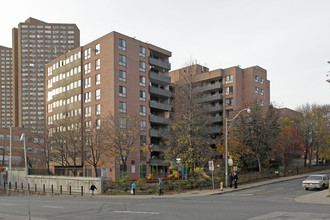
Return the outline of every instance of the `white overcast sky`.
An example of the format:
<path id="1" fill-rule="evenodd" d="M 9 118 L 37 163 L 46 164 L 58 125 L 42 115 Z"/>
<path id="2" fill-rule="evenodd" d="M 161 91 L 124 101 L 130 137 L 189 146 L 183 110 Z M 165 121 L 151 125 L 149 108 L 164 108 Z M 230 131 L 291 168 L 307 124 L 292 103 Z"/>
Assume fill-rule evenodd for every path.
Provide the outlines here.
<path id="1" fill-rule="evenodd" d="M 172 52 L 172 70 L 185 66 L 188 61 L 192 59 L 203 65 L 207 66 L 211 70 L 239 65 L 243 68 L 258 65 L 267 70 L 271 88 L 271 101 L 278 107 L 287 107 L 293 109 L 307 103 L 330 104 L 330 83 L 326 83 L 326 75 L 330 68 L 330 40 L 330 0 L 324 0 L 198 0 L 61 0 L 12 0 L 1 2 L 0 25 L 0 45 L 11 47 L 11 29 L 31 17 L 50 23 L 76 23 L 80 30 L 82 46 L 110 32 L 115 31 L 161 47 Z"/>

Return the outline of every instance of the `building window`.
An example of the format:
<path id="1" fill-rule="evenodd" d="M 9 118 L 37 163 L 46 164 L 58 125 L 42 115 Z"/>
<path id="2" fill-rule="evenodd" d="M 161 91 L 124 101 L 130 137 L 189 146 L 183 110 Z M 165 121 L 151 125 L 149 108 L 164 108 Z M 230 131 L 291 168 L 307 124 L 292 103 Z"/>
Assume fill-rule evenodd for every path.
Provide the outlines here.
<path id="1" fill-rule="evenodd" d="M 229 76 L 225 76 L 225 84 L 232 83 L 233 81 L 233 75 L 227 75 Z"/>
<path id="2" fill-rule="evenodd" d="M 84 65 L 84 73 L 86 74 L 91 72 L 91 63 L 88 63 Z"/>
<path id="3" fill-rule="evenodd" d="M 100 100 L 100 94 L 101 96 L 100 91 L 100 89 L 96 89 L 98 90 L 95 90 L 95 100 Z"/>
<path id="4" fill-rule="evenodd" d="M 98 75 L 95 75 L 95 85 L 99 85 L 100 83 L 100 74 L 96 74 Z"/>
<path id="5" fill-rule="evenodd" d="M 122 39 L 119 39 L 119 49 L 125 51 L 126 49 L 126 41 Z"/>
<path id="6" fill-rule="evenodd" d="M 126 97 L 126 87 L 124 86 L 119 86 L 119 96 L 122 97 Z"/>
<path id="7" fill-rule="evenodd" d="M 140 101 L 146 101 L 146 92 L 144 91 L 140 91 Z"/>
<path id="8" fill-rule="evenodd" d="M 264 89 L 261 89 L 261 90 L 260 94 L 263 95 L 264 95 Z"/>
<path id="9" fill-rule="evenodd" d="M 146 130 L 147 126 L 147 124 L 145 120 L 141 120 L 140 123 L 140 130 Z"/>
<path id="10" fill-rule="evenodd" d="M 139 85 L 145 87 L 146 85 L 146 77 L 142 76 L 140 76 L 140 81 Z"/>
<path id="11" fill-rule="evenodd" d="M 99 54 L 100 52 L 100 44 L 97 44 L 95 47 L 95 55 Z"/>
<path id="12" fill-rule="evenodd" d="M 91 115 L 91 107 L 89 106 L 90 107 L 85 107 L 85 117 L 90 117 Z"/>
<path id="13" fill-rule="evenodd" d="M 139 70 L 142 72 L 146 72 L 146 63 L 142 61 L 139 61 Z"/>
<path id="14" fill-rule="evenodd" d="M 227 98 L 225 101 L 226 106 L 232 106 L 233 104 L 233 98 Z"/>
<path id="15" fill-rule="evenodd" d="M 139 49 L 139 56 L 144 57 L 146 57 L 146 48 L 142 46 L 140 46 Z"/>
<path id="16" fill-rule="evenodd" d="M 101 119 L 96 119 L 95 124 L 96 122 L 96 128 L 98 131 L 101 127 Z"/>
<path id="17" fill-rule="evenodd" d="M 84 58 L 85 60 L 91 57 L 91 48 L 89 48 L 85 50 L 84 53 Z"/>
<path id="18" fill-rule="evenodd" d="M 124 129 L 125 127 L 126 129 L 126 118 L 119 118 L 119 124 L 120 128 Z"/>
<path id="19" fill-rule="evenodd" d="M 265 101 L 261 100 L 261 106 L 264 106 L 264 102 Z"/>
<path id="20" fill-rule="evenodd" d="M 228 95 L 233 94 L 233 88 L 231 85 L 230 87 L 226 87 L 225 90 L 225 94 Z"/>
<path id="21" fill-rule="evenodd" d="M 89 78 L 85 78 L 85 88 L 87 88 L 91 87 L 91 77 L 87 77 Z"/>
<path id="22" fill-rule="evenodd" d="M 255 93 L 258 94 L 259 92 L 259 88 L 257 87 L 255 87 Z"/>
<path id="23" fill-rule="evenodd" d="M 255 82 L 259 82 L 259 76 L 255 76 Z"/>
<path id="24" fill-rule="evenodd" d="M 100 69 L 100 59 L 96 59 L 98 60 L 95 60 L 95 68 L 96 70 Z"/>
<path id="25" fill-rule="evenodd" d="M 96 106 L 95 104 L 95 113 L 96 115 L 100 115 L 101 113 L 101 104 L 97 104 Z"/>
<path id="26" fill-rule="evenodd" d="M 146 116 L 146 106 L 140 105 L 140 116 Z"/>
<path id="27" fill-rule="evenodd" d="M 126 82 L 126 72 L 121 70 L 119 70 L 119 80 L 125 82 Z"/>
<path id="28" fill-rule="evenodd" d="M 91 121 L 86 121 L 85 124 L 85 130 L 87 131 L 91 131 Z"/>
<path id="29" fill-rule="evenodd" d="M 85 98 L 85 103 L 91 102 L 91 92 L 87 92 L 84 94 Z"/>
<path id="30" fill-rule="evenodd" d="M 140 135 L 140 146 L 145 146 L 147 143 L 147 139 L 145 135 Z"/>
<path id="31" fill-rule="evenodd" d="M 120 54 L 119 57 L 119 65 L 124 66 L 126 66 L 126 56 Z"/>
<path id="32" fill-rule="evenodd" d="M 126 103 L 124 102 L 119 102 L 119 111 L 122 113 L 126 113 Z"/>
<path id="33" fill-rule="evenodd" d="M 263 84 L 264 84 L 264 80 L 265 79 L 261 78 L 260 83 Z"/>

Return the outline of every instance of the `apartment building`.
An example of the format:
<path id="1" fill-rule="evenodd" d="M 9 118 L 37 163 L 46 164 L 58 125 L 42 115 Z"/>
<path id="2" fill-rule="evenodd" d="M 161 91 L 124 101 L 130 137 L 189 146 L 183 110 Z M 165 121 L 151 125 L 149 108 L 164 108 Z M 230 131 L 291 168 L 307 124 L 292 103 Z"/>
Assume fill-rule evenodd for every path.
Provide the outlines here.
<path id="1" fill-rule="evenodd" d="M 9 166 L 10 160 L 10 143 L 11 145 L 11 162 L 13 167 L 25 167 L 24 148 L 24 143 L 19 139 L 24 132 L 26 140 L 27 162 L 29 167 L 36 168 L 45 168 L 46 160 L 45 154 L 45 150 L 43 146 L 42 139 L 35 133 L 30 132 L 28 129 L 20 128 L 0 128 L 0 166 Z"/>
<path id="2" fill-rule="evenodd" d="M 44 98 L 45 78 L 44 68 L 46 63 L 72 50 L 80 45 L 80 32 L 75 24 L 63 24 L 47 23 L 33 18 L 29 18 L 24 22 L 18 24 L 18 28 L 13 28 L 12 33 L 12 51 L 13 97 L 13 126 L 27 128 L 34 132 L 42 133 L 45 128 L 45 102 Z"/>
<path id="3" fill-rule="evenodd" d="M 63 55 L 46 65 L 47 72 L 46 77 L 47 85 L 46 106 L 47 110 L 46 115 L 47 127 L 51 135 L 70 129 L 102 129 L 102 120 L 110 114 L 119 119 L 130 115 L 138 117 L 140 122 L 140 142 L 137 147 L 153 144 L 151 153 L 147 156 L 140 150 L 134 151 L 129 154 L 127 162 L 127 172 L 130 177 L 136 177 L 138 173 L 143 176 L 147 175 L 148 165 L 157 163 L 161 168 L 164 164 L 159 158 L 164 150 L 163 133 L 169 123 L 170 102 L 171 93 L 169 89 L 170 83 L 169 73 L 170 67 L 169 59 L 171 52 L 116 32 L 111 32 L 105 36 Z M 105 157 L 98 166 L 97 172 L 103 176 L 110 177 L 114 180 L 120 176 L 122 171 L 122 161 L 116 157 Z M 92 166 L 81 159 L 80 165 L 84 176 L 96 176 Z M 81 146 L 84 150 L 89 141 L 86 137 L 82 137 Z M 92 154 L 86 150 L 85 154 Z"/>
<path id="4" fill-rule="evenodd" d="M 0 94 L 0 128 L 8 128 L 12 126 L 12 118 L 13 114 L 12 107 L 12 98 L 13 100 L 12 91 L 12 50 L 13 49 L 2 46 L 0 46 L 0 75 L 1 73 L 0 82 L 0 87 L 1 85 Z"/>
<path id="5" fill-rule="evenodd" d="M 270 105 L 270 83 L 267 79 L 267 71 L 259 66 L 255 66 L 243 69 L 238 66 L 222 69 L 213 70 L 211 71 L 206 67 L 196 64 L 176 70 L 170 72 L 170 76 L 173 84 L 177 84 L 182 78 L 185 72 L 188 71 L 195 75 L 194 80 L 196 84 L 196 90 L 202 94 L 201 101 L 208 107 L 208 111 L 211 116 L 211 122 L 214 128 L 209 130 L 214 138 L 218 137 L 221 132 L 221 128 L 224 124 L 225 120 L 231 111 L 235 111 L 244 108 L 256 99 L 259 101 L 262 106 L 266 106 Z"/>

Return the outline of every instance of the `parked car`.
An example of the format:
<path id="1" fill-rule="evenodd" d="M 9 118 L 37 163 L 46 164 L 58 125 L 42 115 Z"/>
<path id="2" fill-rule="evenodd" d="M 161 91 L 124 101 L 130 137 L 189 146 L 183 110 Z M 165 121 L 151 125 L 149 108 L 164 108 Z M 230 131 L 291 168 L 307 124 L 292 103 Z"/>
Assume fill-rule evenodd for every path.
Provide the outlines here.
<path id="1" fill-rule="evenodd" d="M 306 178 L 302 183 L 302 187 L 306 190 L 310 189 L 311 188 L 316 189 L 314 188 L 320 189 L 324 189 L 329 187 L 329 179 L 327 175 L 323 174 L 320 174 L 316 175 L 311 175 Z"/>

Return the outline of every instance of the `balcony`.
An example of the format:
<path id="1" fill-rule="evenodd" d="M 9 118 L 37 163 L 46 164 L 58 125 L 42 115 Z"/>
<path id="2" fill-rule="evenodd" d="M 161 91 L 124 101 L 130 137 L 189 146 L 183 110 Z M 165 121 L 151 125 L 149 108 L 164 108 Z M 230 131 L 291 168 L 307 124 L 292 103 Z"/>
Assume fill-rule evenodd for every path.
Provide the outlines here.
<path id="1" fill-rule="evenodd" d="M 171 92 L 171 91 L 163 89 L 162 89 L 155 87 L 149 87 L 149 91 L 150 93 L 158 96 L 170 98 L 172 93 Z"/>
<path id="2" fill-rule="evenodd" d="M 164 68 L 164 69 L 169 70 L 171 69 L 171 64 L 167 62 L 163 61 L 162 60 L 150 57 L 149 58 L 149 64 Z"/>
<path id="3" fill-rule="evenodd" d="M 168 146 L 166 145 L 152 145 L 152 151 L 155 152 L 163 152 L 167 150 Z"/>
<path id="4" fill-rule="evenodd" d="M 149 134 L 151 137 L 163 137 L 164 131 L 159 129 L 160 130 L 154 129 L 150 129 Z"/>
<path id="5" fill-rule="evenodd" d="M 194 90 L 197 92 L 202 92 L 216 90 L 220 90 L 222 88 L 222 84 L 219 82 L 217 82 L 213 84 L 203 85 L 205 86 L 196 87 Z"/>
<path id="6" fill-rule="evenodd" d="M 221 127 L 215 126 L 217 127 L 210 127 L 208 128 L 208 132 L 209 134 L 222 133 L 222 127 Z"/>
<path id="7" fill-rule="evenodd" d="M 221 116 L 214 116 L 216 117 L 211 117 L 210 122 L 213 123 L 223 122 L 223 117 Z"/>
<path id="8" fill-rule="evenodd" d="M 154 158 L 150 158 L 149 163 L 151 164 L 155 164 L 159 166 L 168 166 L 168 162 L 167 164 L 164 159 Z"/>
<path id="9" fill-rule="evenodd" d="M 205 96 L 201 98 L 200 97 L 200 102 L 206 102 L 217 101 L 222 100 L 222 95 L 218 93 L 219 94 Z"/>
<path id="10" fill-rule="evenodd" d="M 151 71 L 149 73 L 149 77 L 153 83 L 154 82 L 161 84 L 169 84 L 171 83 L 171 79 L 170 77 L 165 75 L 166 74 L 159 74 L 155 72 Z"/>
<path id="11" fill-rule="evenodd" d="M 169 118 L 162 117 L 154 115 L 150 115 L 149 117 L 149 121 L 152 123 L 167 124 L 169 124 Z"/>
<path id="12" fill-rule="evenodd" d="M 154 108 L 166 111 L 171 111 L 171 106 L 168 104 L 158 102 L 150 100 L 149 104 L 150 108 Z"/>
<path id="13" fill-rule="evenodd" d="M 222 105 L 214 105 L 216 106 L 211 106 L 207 108 L 207 111 L 210 112 L 216 112 L 224 110 L 223 109 Z"/>

